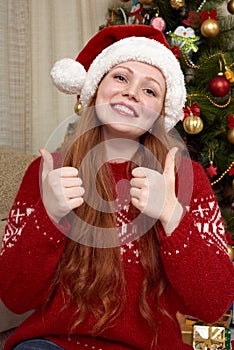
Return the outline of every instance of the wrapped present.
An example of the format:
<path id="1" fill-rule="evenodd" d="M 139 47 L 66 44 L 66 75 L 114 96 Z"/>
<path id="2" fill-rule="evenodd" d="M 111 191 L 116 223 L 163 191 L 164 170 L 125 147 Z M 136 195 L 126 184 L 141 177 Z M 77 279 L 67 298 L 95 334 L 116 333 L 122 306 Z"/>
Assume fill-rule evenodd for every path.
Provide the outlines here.
<path id="1" fill-rule="evenodd" d="M 228 328 L 230 326 L 232 318 L 232 312 L 233 311 L 229 310 L 214 324 Z"/>
<path id="2" fill-rule="evenodd" d="M 233 327 L 234 323 L 234 302 L 233 302 L 230 308 L 230 309 L 232 313 L 231 324 Z"/>
<path id="3" fill-rule="evenodd" d="M 178 312 L 177 314 L 177 318 L 180 326 L 182 337 L 184 343 L 189 345 L 192 346 L 193 338 L 193 330 L 192 326 L 190 326 L 186 325 L 185 320 L 186 320 L 186 316 Z"/>
<path id="4" fill-rule="evenodd" d="M 231 349 L 231 346 L 230 341 L 231 343 L 230 331 L 229 329 L 221 326 L 211 325 L 204 325 L 197 324 L 193 325 L 193 346 L 194 350 L 222 350 L 227 349 L 227 350 Z"/>

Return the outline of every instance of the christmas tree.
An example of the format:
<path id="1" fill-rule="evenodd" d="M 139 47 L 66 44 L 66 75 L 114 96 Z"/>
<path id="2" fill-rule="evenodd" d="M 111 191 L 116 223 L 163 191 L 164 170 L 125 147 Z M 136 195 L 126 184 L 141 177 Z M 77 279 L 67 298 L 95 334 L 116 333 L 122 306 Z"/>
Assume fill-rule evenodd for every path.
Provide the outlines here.
<path id="1" fill-rule="evenodd" d="M 201 163 L 205 170 L 218 200 L 228 235 L 234 246 L 234 104 L 233 100 L 234 94 L 234 0 L 227 1 L 219 0 L 214 1 L 160 0 L 120 0 L 119 5 L 108 9 L 106 24 L 100 25 L 100 31 L 104 26 L 124 24 L 142 24 L 151 25 L 163 31 L 174 53 L 180 62 L 185 78 L 187 93 L 187 100 L 182 121 L 177 124 L 176 128 L 187 146 L 192 158 Z"/>

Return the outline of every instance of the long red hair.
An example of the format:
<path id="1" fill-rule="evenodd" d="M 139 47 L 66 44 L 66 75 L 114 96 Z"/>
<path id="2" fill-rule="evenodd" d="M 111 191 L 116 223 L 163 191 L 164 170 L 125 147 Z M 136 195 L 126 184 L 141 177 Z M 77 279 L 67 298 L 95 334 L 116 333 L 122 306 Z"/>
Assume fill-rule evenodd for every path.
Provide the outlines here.
<path id="1" fill-rule="evenodd" d="M 79 230 L 74 224 L 71 234 L 72 239 L 68 239 L 66 247 L 58 268 L 55 281 L 53 287 L 60 286 L 70 301 L 76 305 L 75 320 L 73 329 L 83 322 L 88 311 L 92 313 L 97 321 L 92 331 L 94 335 L 113 324 L 115 320 L 122 311 L 126 299 L 124 274 L 122 266 L 119 247 L 100 248 L 79 243 L 79 239 L 84 233 L 86 223 L 103 228 L 116 227 L 116 218 L 113 211 L 108 212 L 94 209 L 92 203 L 97 201 L 93 193 L 93 186 L 95 185 L 100 196 L 107 201 L 113 201 L 114 197 L 113 188 L 113 180 L 109 168 L 104 165 L 98 170 L 99 159 L 103 157 L 102 151 L 94 154 L 92 151 L 94 147 L 104 141 L 102 128 L 95 113 L 95 95 L 88 108 L 82 113 L 72 140 L 69 145 L 65 144 L 64 149 L 65 158 L 64 166 L 71 166 L 77 168 L 85 189 L 85 194 L 89 200 L 89 205 L 86 201 L 74 211 L 84 224 L 79 226 Z M 140 253 L 140 261 L 145 272 L 141 292 L 139 296 L 139 309 L 142 317 L 146 319 L 156 334 L 157 323 L 147 301 L 148 295 L 154 290 L 154 303 L 160 310 L 159 297 L 167 285 L 167 282 L 159 252 L 158 225 L 157 221 L 147 233 L 139 239 Z M 141 138 L 139 143 L 145 147 L 140 147 L 133 158 L 138 161 L 130 163 L 132 167 L 141 164 L 160 171 L 159 166 L 163 170 L 166 155 L 174 143 L 173 139 L 165 131 L 163 125 L 163 117 L 160 117 L 155 128 L 159 127 L 164 131 L 160 135 L 160 139 L 147 131 Z M 152 164 L 152 160 L 148 159 L 145 149 L 150 150 L 160 164 Z M 82 160 L 88 155 L 90 156 L 83 166 Z M 138 215 L 136 210 L 134 215 Z"/>

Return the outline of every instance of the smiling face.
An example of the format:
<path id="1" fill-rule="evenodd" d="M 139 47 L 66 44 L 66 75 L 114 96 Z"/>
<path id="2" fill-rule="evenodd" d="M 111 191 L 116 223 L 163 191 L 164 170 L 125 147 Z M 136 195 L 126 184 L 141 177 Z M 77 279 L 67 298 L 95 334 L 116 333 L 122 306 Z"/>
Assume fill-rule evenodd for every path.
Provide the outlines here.
<path id="1" fill-rule="evenodd" d="M 166 90 L 165 78 L 159 69 L 148 64 L 135 61 L 127 61 L 119 64 L 113 67 L 102 80 L 97 91 L 96 106 L 96 110 L 98 118 L 104 126 L 104 135 L 106 139 L 121 137 L 122 138 L 127 138 L 138 141 L 140 136 L 150 129 L 159 116 L 163 107 Z"/>

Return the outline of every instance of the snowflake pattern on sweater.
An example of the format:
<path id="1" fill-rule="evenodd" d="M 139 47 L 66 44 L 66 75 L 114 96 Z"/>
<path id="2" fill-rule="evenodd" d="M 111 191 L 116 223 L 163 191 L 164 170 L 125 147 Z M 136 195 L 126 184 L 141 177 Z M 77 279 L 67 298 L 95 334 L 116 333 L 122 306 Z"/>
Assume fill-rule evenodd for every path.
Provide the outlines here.
<path id="1" fill-rule="evenodd" d="M 0 253 L 0 255 L 4 254 L 5 250 L 5 249 L 13 247 L 17 242 L 18 239 L 21 235 L 25 225 L 27 221 L 27 217 L 29 217 L 34 211 L 33 207 L 28 207 L 26 203 L 22 202 L 17 201 L 10 211 L 8 218 L 8 224 L 6 227 L 5 234 L 3 238 L 2 245 L 2 249 Z M 36 220 L 35 225 L 35 229 L 39 229 L 38 223 Z"/>
<path id="2" fill-rule="evenodd" d="M 215 198 L 213 194 L 211 194 L 206 198 L 197 198 L 193 199 L 194 204 L 192 212 L 197 219 L 196 221 L 198 230 L 208 246 L 212 244 L 217 245 L 217 254 L 219 254 L 219 250 L 221 250 L 228 255 L 226 243 L 224 239 L 224 234 L 225 232 L 220 211 Z M 12 247 L 16 243 L 18 238 L 21 234 L 24 227 L 27 221 L 27 217 L 31 215 L 36 210 L 32 207 L 27 207 L 26 203 L 17 202 L 12 208 L 9 214 L 9 223 L 6 228 L 5 234 L 3 240 L 3 246 L 0 254 L 2 255 L 6 248 Z M 117 199 L 117 206 L 119 210 L 117 214 L 117 223 L 121 228 L 120 233 L 121 245 L 125 245 L 124 241 L 131 241 L 131 237 L 136 237 L 137 225 L 132 225 L 131 229 L 129 229 L 129 224 L 131 224 L 131 218 L 129 218 L 129 204 L 125 204 L 123 205 L 119 204 Z M 39 225 L 37 220 L 35 217 L 34 225 L 35 229 L 39 229 Z M 126 244 L 129 245 L 131 246 L 131 242 Z M 171 254 L 171 251 L 166 253 Z M 192 230 L 188 233 L 191 234 Z M 185 243 L 184 247 L 186 247 Z"/>
<path id="3" fill-rule="evenodd" d="M 59 288 L 45 310 L 43 306 L 51 279 L 65 247 L 67 237 L 48 218 L 40 197 L 39 180 L 39 159 L 28 168 L 9 215 L 0 258 L 0 298 L 15 312 L 22 313 L 35 308 L 35 312 L 15 331 L 6 344 L 5 350 L 11 350 L 16 344 L 25 339 L 39 337 L 51 340 L 67 350 L 81 349 L 118 350 L 137 349 L 148 350 L 150 346 L 151 330 L 147 323 L 141 318 L 138 307 L 139 295 L 142 282 L 142 268 L 137 240 L 131 241 L 131 237 L 135 237 L 139 234 L 131 219 L 129 198 L 117 198 L 117 220 L 121 243 L 120 250 L 126 275 L 127 293 L 127 303 L 125 309 L 116 322 L 116 326 L 108 329 L 98 337 L 90 338 L 90 328 L 93 324 L 92 315 L 87 315 L 87 321 L 74 330 L 74 334 L 69 334 L 68 323 L 72 314 L 72 308 L 64 308 L 64 297 Z M 160 234 L 160 247 L 162 260 L 169 284 L 167 291 L 160 297 L 160 301 L 172 318 L 170 319 L 153 308 L 152 310 L 157 316 L 159 327 L 157 350 L 187 350 L 192 348 L 182 342 L 180 330 L 175 321 L 176 311 L 187 313 L 210 323 L 218 319 L 227 309 L 234 298 L 234 274 L 233 267 L 228 255 L 224 233 L 224 229 L 218 205 L 207 178 L 198 164 L 194 163 L 195 182 L 192 198 L 181 222 L 172 234 L 168 238 L 162 230 Z"/>

